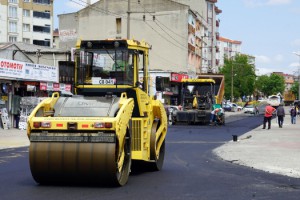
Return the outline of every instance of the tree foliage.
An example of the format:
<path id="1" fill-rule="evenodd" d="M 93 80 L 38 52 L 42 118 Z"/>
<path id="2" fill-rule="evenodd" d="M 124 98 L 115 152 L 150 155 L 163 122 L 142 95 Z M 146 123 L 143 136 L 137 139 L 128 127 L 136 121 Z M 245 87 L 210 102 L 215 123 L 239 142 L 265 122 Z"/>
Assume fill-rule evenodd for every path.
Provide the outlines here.
<path id="1" fill-rule="evenodd" d="M 266 96 L 273 95 L 271 94 L 276 94 L 280 93 L 283 94 L 285 88 L 285 84 L 284 79 L 282 76 L 273 73 L 269 76 L 265 75 L 259 76 L 256 82 L 256 86 L 257 90 L 261 92 Z"/>
<path id="2" fill-rule="evenodd" d="M 245 55 L 236 55 L 236 56 L 230 59 L 225 58 L 224 63 L 225 61 L 224 65 L 220 70 L 220 71 L 225 77 L 225 98 L 230 100 L 231 96 L 231 92 L 234 92 L 233 93 L 233 97 L 236 98 L 252 95 L 255 89 L 255 82 L 256 78 L 254 66 L 248 63 L 248 57 Z M 233 82 L 233 90 L 231 91 L 231 85 Z"/>
<path id="3" fill-rule="evenodd" d="M 290 89 L 293 94 L 297 97 L 299 96 L 298 91 L 299 93 L 299 82 L 295 81 L 297 82 L 294 82 L 294 83 L 291 88 L 292 89 Z"/>

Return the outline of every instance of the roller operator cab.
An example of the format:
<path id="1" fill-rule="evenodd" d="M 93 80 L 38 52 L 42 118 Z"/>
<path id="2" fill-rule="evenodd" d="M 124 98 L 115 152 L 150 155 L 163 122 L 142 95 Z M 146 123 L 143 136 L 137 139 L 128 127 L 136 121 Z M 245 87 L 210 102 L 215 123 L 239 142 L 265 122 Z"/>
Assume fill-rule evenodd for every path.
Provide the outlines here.
<path id="1" fill-rule="evenodd" d="M 147 43 L 133 40 L 90 40 L 78 42 L 75 56 L 76 60 L 75 71 L 75 95 L 71 97 L 60 97 L 58 93 L 54 93 L 51 97 L 44 100 L 37 106 L 29 116 L 27 132 L 30 141 L 29 156 L 31 173 L 35 181 L 39 183 L 59 183 L 63 182 L 80 183 L 96 183 L 123 186 L 128 180 L 132 161 L 137 161 L 153 170 L 160 170 L 163 166 L 165 147 L 165 140 L 167 132 L 167 118 L 164 107 L 159 101 L 148 95 L 148 54 L 150 47 Z M 143 76 L 139 78 L 138 71 L 143 71 Z"/>

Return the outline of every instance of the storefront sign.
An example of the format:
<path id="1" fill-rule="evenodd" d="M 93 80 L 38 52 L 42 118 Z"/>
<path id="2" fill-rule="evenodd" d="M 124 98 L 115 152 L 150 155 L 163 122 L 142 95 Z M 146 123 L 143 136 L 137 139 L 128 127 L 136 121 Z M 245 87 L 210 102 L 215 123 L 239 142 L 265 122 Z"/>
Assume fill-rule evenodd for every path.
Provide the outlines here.
<path id="1" fill-rule="evenodd" d="M 46 81 L 59 82 L 59 76 L 58 67 L 29 63 L 21 62 L 13 60 L 9 60 L 0 58 L 0 76 L 4 77 L 13 78 L 17 78 L 20 80 L 24 79 L 28 80 L 41 81 Z"/>
<path id="2" fill-rule="evenodd" d="M 174 82 L 181 82 L 182 79 L 188 79 L 189 76 L 186 74 L 172 73 L 171 74 L 171 81 Z"/>
<path id="3" fill-rule="evenodd" d="M 47 83 L 45 83 L 41 82 L 40 85 L 40 90 L 47 90 Z"/>
<path id="4" fill-rule="evenodd" d="M 61 41 L 65 41 L 76 40 L 77 38 L 77 33 L 76 29 L 70 29 L 66 30 L 60 30 L 59 33 L 59 38 Z"/>
<path id="5" fill-rule="evenodd" d="M 70 92 L 71 90 L 71 84 L 58 83 L 44 82 L 40 82 L 40 90 L 55 91 L 63 91 Z"/>

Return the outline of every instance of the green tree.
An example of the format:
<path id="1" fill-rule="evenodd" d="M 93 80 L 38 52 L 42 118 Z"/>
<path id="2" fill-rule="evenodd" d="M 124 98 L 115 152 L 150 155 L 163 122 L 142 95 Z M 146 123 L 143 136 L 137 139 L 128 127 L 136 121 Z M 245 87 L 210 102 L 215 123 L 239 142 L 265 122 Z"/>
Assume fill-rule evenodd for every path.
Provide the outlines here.
<path id="1" fill-rule="evenodd" d="M 285 84 L 284 77 L 277 74 L 272 73 L 270 76 L 269 85 L 269 91 L 272 92 L 268 94 L 270 95 L 279 93 L 283 94 L 285 88 Z"/>
<path id="2" fill-rule="evenodd" d="M 266 75 L 261 75 L 263 76 L 259 76 L 256 81 L 255 85 L 256 89 L 266 95 L 268 92 L 268 86 L 267 88 L 269 77 Z"/>
<path id="3" fill-rule="evenodd" d="M 266 96 L 279 93 L 283 94 L 285 88 L 285 84 L 284 79 L 282 76 L 273 73 L 269 76 L 265 75 L 259 76 L 256 82 L 256 88 Z"/>
<path id="4" fill-rule="evenodd" d="M 252 95 L 254 91 L 255 87 L 255 80 L 256 78 L 254 66 L 248 63 L 248 57 L 245 55 L 236 55 L 236 56 L 230 59 L 225 58 L 224 63 L 225 61 L 224 65 L 220 70 L 220 71 L 225 77 L 225 98 L 227 99 L 231 99 L 231 92 L 233 92 L 233 97 L 238 98 L 244 96 Z M 233 82 L 233 90 L 231 89 L 231 85 Z"/>
<path id="5" fill-rule="evenodd" d="M 299 96 L 298 92 L 299 94 L 299 82 L 297 81 L 295 82 L 294 83 L 291 87 L 291 89 L 290 89 L 293 94 L 297 97 Z"/>

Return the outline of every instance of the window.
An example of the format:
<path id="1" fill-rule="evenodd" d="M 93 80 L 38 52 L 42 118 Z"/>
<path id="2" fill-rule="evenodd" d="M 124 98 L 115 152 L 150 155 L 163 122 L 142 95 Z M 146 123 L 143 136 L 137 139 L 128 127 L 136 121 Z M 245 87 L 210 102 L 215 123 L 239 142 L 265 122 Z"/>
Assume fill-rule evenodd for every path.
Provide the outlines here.
<path id="1" fill-rule="evenodd" d="M 38 40 L 33 40 L 33 44 L 43 46 L 50 46 L 50 41 Z"/>
<path id="2" fill-rule="evenodd" d="M 17 22 L 11 21 L 9 23 L 9 32 L 11 32 L 16 33 L 17 31 Z"/>
<path id="3" fill-rule="evenodd" d="M 212 18 L 208 18 L 208 24 L 211 25 L 212 25 Z"/>
<path id="4" fill-rule="evenodd" d="M 33 26 L 33 31 L 35 32 L 50 33 L 50 27 L 46 26 L 47 27 L 41 26 Z"/>
<path id="5" fill-rule="evenodd" d="M 208 6 L 208 10 L 211 11 L 213 10 L 213 4 L 210 3 Z"/>
<path id="6" fill-rule="evenodd" d="M 24 2 L 30 2 L 30 0 L 24 0 Z"/>
<path id="7" fill-rule="evenodd" d="M 46 12 L 43 12 L 33 11 L 33 17 L 40 18 L 50 19 L 50 13 Z"/>
<path id="8" fill-rule="evenodd" d="M 45 4 L 50 4 L 50 0 L 33 0 L 34 3 Z"/>
<path id="9" fill-rule="evenodd" d="M 15 36 L 9 36 L 9 42 L 17 42 L 17 37 Z"/>
<path id="10" fill-rule="evenodd" d="M 30 17 L 30 10 L 28 10 L 24 9 L 23 12 L 23 16 L 26 17 Z"/>
<path id="11" fill-rule="evenodd" d="M 28 38 L 23 38 L 23 43 L 30 44 L 30 39 Z"/>
<path id="12" fill-rule="evenodd" d="M 9 6 L 9 17 L 12 18 L 17 18 L 17 7 L 13 6 Z"/>
<path id="13" fill-rule="evenodd" d="M 9 3 L 18 3 L 18 0 L 9 0 Z"/>
<path id="14" fill-rule="evenodd" d="M 23 24 L 23 31 L 25 32 L 29 32 L 30 30 L 30 24 Z"/>
<path id="15" fill-rule="evenodd" d="M 121 18 L 116 18 L 116 32 L 117 34 L 121 34 Z"/>

